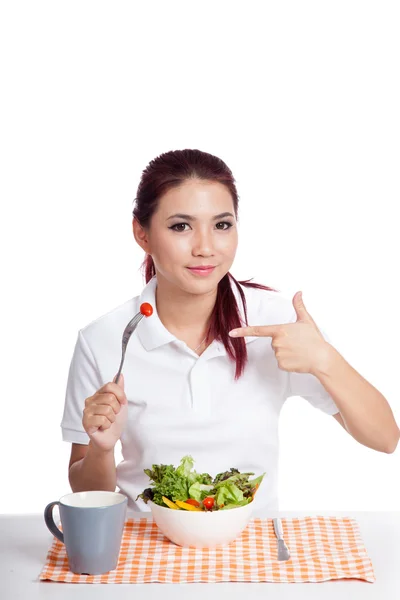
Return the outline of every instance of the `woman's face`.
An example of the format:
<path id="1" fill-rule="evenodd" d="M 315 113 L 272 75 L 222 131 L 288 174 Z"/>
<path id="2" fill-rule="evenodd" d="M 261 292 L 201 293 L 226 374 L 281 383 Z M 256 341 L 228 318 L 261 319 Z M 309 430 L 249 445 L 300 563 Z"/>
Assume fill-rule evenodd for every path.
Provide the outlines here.
<path id="1" fill-rule="evenodd" d="M 209 181 L 189 180 L 177 188 L 171 189 L 160 198 L 159 205 L 151 220 L 150 227 L 146 230 L 148 247 L 143 248 L 152 256 L 157 272 L 157 276 L 163 277 L 170 283 L 189 293 L 200 294 L 213 291 L 221 280 L 229 270 L 234 260 L 238 242 L 237 226 L 231 194 L 223 184 Z M 212 266 L 213 270 L 197 273 L 190 268 Z"/>

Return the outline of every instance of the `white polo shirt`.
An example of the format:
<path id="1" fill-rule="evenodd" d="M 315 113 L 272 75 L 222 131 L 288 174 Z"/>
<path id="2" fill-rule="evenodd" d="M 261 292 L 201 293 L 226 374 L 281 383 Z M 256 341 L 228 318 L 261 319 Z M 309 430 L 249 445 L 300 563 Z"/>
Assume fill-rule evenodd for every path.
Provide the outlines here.
<path id="1" fill-rule="evenodd" d="M 177 466 L 184 455 L 192 454 L 197 472 L 208 472 L 212 477 L 232 467 L 258 475 L 267 473 L 254 500 L 258 508 L 278 510 L 278 421 L 281 408 L 288 396 L 301 396 L 328 415 L 339 412 L 333 400 L 316 377 L 310 374 L 292 373 L 279 369 L 270 338 L 246 337 L 248 361 L 243 375 L 235 382 L 235 364 L 228 356 L 222 342 L 215 341 L 199 356 L 164 327 L 157 314 L 155 299 L 156 275 L 145 287 L 141 294 L 94 321 L 79 331 L 69 371 L 63 419 L 61 424 L 64 441 L 88 445 L 89 438 L 81 424 L 85 400 L 106 383 L 112 381 L 120 365 L 122 333 L 126 325 L 139 310 L 141 303 L 148 302 L 154 307 L 153 316 L 143 319 L 129 341 L 123 369 L 128 407 L 128 421 L 121 438 L 122 461 L 117 467 L 117 486 L 128 498 L 128 508 L 145 512 L 151 509 L 137 495 L 152 484 L 143 470 L 155 464 L 172 464 Z M 291 300 L 281 293 L 242 286 L 246 298 L 249 325 L 268 325 L 296 322 L 296 314 Z M 243 305 L 233 282 L 232 287 L 244 322 Z M 320 330 L 326 340 L 330 341 L 325 332 Z"/>

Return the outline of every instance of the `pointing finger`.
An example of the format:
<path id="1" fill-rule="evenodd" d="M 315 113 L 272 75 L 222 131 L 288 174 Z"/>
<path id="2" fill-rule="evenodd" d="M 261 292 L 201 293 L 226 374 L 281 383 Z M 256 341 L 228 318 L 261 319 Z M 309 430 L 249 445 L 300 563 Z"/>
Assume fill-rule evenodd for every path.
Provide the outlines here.
<path id="1" fill-rule="evenodd" d="M 251 327 L 237 328 L 232 330 L 228 333 L 232 337 L 243 337 L 247 336 L 264 337 L 272 337 L 278 334 L 278 330 L 280 329 L 280 326 L 249 326 Z"/>

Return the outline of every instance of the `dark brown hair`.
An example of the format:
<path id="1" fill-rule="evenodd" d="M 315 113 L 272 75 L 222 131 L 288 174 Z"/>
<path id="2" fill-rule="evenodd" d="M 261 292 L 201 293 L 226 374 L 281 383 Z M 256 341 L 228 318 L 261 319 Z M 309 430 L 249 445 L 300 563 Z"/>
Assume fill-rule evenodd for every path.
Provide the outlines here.
<path id="1" fill-rule="evenodd" d="M 232 196 L 236 220 L 238 216 L 238 204 L 239 198 L 232 172 L 220 158 L 205 152 L 195 149 L 185 149 L 166 152 L 153 159 L 143 171 L 136 195 L 133 215 L 142 227 L 149 226 L 151 218 L 157 208 L 159 200 L 167 191 L 182 184 L 189 179 L 196 179 L 217 182 L 226 186 Z M 248 325 L 246 299 L 243 291 L 239 285 L 273 291 L 278 291 L 272 288 L 246 280 L 238 282 L 229 272 L 219 281 L 216 301 L 211 317 L 207 339 L 217 339 L 222 341 L 231 360 L 236 361 L 235 379 L 239 378 L 243 373 L 247 360 L 247 352 L 244 338 L 231 338 L 228 334 L 232 329 Z M 142 267 L 146 283 L 156 274 L 154 262 L 150 254 L 146 254 Z M 245 318 L 245 324 L 241 323 L 239 311 L 235 296 L 231 288 L 231 279 L 237 287 L 243 303 Z"/>

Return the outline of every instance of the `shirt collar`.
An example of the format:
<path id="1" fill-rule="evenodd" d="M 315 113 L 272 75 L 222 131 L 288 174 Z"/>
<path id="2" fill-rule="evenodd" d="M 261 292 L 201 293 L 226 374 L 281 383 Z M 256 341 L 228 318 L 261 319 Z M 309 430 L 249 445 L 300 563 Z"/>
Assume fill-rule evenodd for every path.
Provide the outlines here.
<path id="1" fill-rule="evenodd" d="M 140 295 L 138 309 L 142 303 L 146 302 L 151 304 L 153 311 L 151 317 L 143 319 L 137 329 L 137 334 L 145 349 L 149 351 L 163 345 L 178 340 L 175 336 L 167 330 L 159 318 L 156 306 L 155 295 L 157 284 L 157 280 L 156 276 L 154 276 L 147 284 Z"/>
<path id="2" fill-rule="evenodd" d="M 159 318 L 157 311 L 155 298 L 157 283 L 156 275 L 154 275 L 144 288 L 139 298 L 138 309 L 143 302 L 150 303 L 153 308 L 153 313 L 151 317 L 142 319 L 137 329 L 137 334 L 142 344 L 147 351 L 151 350 L 174 341 L 178 341 L 178 338 L 168 331 Z M 232 290 L 238 306 L 241 321 L 245 327 L 245 318 L 243 305 L 240 293 L 235 283 L 230 280 Z M 246 288 L 242 286 L 247 302 L 247 311 L 249 319 L 249 325 L 251 325 L 252 313 Z M 216 346 L 220 352 L 225 350 L 223 343 L 219 341 L 214 340 L 212 344 Z M 257 337 L 244 337 L 246 344 L 257 339 Z"/>

